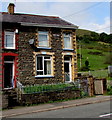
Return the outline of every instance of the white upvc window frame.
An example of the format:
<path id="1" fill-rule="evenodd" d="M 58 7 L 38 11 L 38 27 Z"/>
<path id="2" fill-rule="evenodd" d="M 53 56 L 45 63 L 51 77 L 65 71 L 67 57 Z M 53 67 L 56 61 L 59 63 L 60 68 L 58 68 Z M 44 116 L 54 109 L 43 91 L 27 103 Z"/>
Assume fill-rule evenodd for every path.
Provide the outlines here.
<path id="1" fill-rule="evenodd" d="M 15 49 L 15 43 L 16 41 L 15 32 L 5 31 L 4 38 L 4 48 L 7 49 Z M 13 42 L 11 47 L 7 46 L 6 42 L 7 40 L 6 39 L 6 35 L 10 35 L 13 36 Z"/>
<path id="2" fill-rule="evenodd" d="M 37 55 L 36 58 L 36 76 L 34 77 L 53 77 L 53 73 L 52 66 L 53 62 L 52 61 L 52 56 L 48 55 Z M 51 73 L 52 74 L 47 74 L 46 76 L 45 73 L 44 75 L 45 71 L 44 67 L 45 61 L 50 61 L 51 67 L 50 65 Z M 37 64 L 38 60 L 37 62 L 38 57 L 42 57 L 42 69 L 40 70 L 39 71 L 37 67 L 38 63 Z M 38 75 L 37 72 L 43 72 L 43 73 L 42 75 Z M 45 59 L 45 57 L 50 57 L 50 59 Z"/>
<path id="3" fill-rule="evenodd" d="M 49 31 L 38 31 L 38 47 L 49 48 L 50 47 L 49 42 Z M 39 35 L 47 36 L 46 42 L 48 43 L 45 45 L 44 44 L 42 45 L 40 44 Z M 41 42 L 42 42 L 42 41 L 41 40 Z M 45 43 L 45 42 L 44 41 L 44 43 Z"/>
<path id="4" fill-rule="evenodd" d="M 72 40 L 72 38 L 71 33 L 63 33 L 63 39 L 64 45 L 64 49 L 73 49 Z M 65 36 L 67 39 L 68 37 L 70 41 L 69 45 L 70 43 L 70 47 L 66 47 L 65 44 Z"/>

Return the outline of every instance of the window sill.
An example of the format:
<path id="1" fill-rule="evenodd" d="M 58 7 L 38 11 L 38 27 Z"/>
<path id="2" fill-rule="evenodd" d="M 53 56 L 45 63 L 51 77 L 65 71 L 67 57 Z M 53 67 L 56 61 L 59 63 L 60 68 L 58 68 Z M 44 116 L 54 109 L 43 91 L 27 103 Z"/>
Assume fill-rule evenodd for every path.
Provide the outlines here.
<path id="1" fill-rule="evenodd" d="M 35 76 L 35 78 L 50 78 L 55 76 L 49 75 L 45 76 L 45 75 L 40 76 L 42 75 L 37 75 L 39 76 Z"/>
<path id="2" fill-rule="evenodd" d="M 63 50 L 69 51 L 73 51 L 75 49 L 70 49 L 64 48 Z"/>
<path id="3" fill-rule="evenodd" d="M 39 49 L 52 49 L 49 47 L 36 47 Z"/>
<path id="4" fill-rule="evenodd" d="M 6 49 L 11 50 L 16 50 L 16 48 L 13 48 L 6 47 L 2 48 L 5 49 L 8 50 Z"/>

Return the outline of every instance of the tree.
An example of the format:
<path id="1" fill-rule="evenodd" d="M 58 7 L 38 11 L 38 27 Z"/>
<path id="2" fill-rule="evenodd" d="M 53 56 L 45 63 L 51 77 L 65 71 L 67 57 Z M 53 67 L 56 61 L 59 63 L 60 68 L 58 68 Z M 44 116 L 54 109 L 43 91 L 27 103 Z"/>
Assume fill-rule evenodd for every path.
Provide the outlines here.
<path id="1" fill-rule="evenodd" d="M 90 68 L 88 58 L 87 58 L 85 62 L 85 66 L 81 67 L 81 71 L 86 71 L 90 70 Z"/>
<path id="2" fill-rule="evenodd" d="M 106 39 L 107 43 L 110 43 L 111 45 L 112 41 L 112 34 L 111 34 L 107 36 Z"/>
<path id="3" fill-rule="evenodd" d="M 83 37 L 83 41 L 86 43 L 90 43 L 91 39 L 91 36 L 89 35 L 84 35 Z"/>
<path id="4" fill-rule="evenodd" d="M 82 36 L 77 35 L 76 38 L 77 42 L 81 41 L 83 38 Z"/>
<path id="5" fill-rule="evenodd" d="M 87 67 L 88 69 L 89 65 L 89 61 L 87 59 L 85 62 L 85 67 Z"/>
<path id="6" fill-rule="evenodd" d="M 103 33 L 100 34 L 99 40 L 103 42 L 108 42 L 107 37 L 109 36 L 107 34 L 103 32 Z"/>
<path id="7" fill-rule="evenodd" d="M 99 36 L 99 34 L 95 32 L 91 32 L 91 40 L 94 41 L 99 41 L 100 34 Z"/>

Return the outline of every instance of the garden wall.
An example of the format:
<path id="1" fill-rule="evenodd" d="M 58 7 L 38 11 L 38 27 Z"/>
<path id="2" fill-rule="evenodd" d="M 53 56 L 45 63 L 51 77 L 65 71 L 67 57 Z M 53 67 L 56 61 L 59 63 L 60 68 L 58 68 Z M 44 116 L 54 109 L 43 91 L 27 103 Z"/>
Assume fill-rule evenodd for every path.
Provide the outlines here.
<path id="1" fill-rule="evenodd" d="M 2 90 L 2 97 L 1 95 L 2 99 L 2 109 L 9 108 L 11 108 L 18 105 L 17 100 L 17 94 L 15 90 L 16 89 L 5 89 L 7 90 Z"/>
<path id="2" fill-rule="evenodd" d="M 54 101 L 68 99 L 78 98 L 81 97 L 80 91 L 79 90 L 75 90 L 67 89 L 66 90 L 62 90 L 58 91 L 60 90 L 56 91 L 52 91 L 40 93 L 28 94 L 22 94 L 21 96 L 21 100 L 19 100 L 19 103 L 22 105 L 27 105 L 34 104 L 45 103 L 49 101 Z"/>
<path id="3" fill-rule="evenodd" d="M 8 108 L 8 95 L 3 94 L 2 96 L 1 94 L 1 99 L 2 99 L 1 104 L 2 108 L 1 106 L 2 109 L 7 108 Z"/>

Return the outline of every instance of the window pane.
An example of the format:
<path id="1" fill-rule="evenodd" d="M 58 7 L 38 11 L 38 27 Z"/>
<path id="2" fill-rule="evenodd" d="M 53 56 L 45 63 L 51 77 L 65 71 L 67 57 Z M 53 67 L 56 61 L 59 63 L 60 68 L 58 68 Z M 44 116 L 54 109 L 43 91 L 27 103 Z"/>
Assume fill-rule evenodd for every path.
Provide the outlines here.
<path id="1" fill-rule="evenodd" d="M 50 56 L 45 56 L 44 59 L 49 59 L 50 61 Z"/>
<path id="2" fill-rule="evenodd" d="M 43 71 L 37 71 L 37 75 L 43 75 Z"/>
<path id="3" fill-rule="evenodd" d="M 64 36 L 65 37 L 70 37 L 70 34 L 69 33 L 65 33 Z"/>
<path id="4" fill-rule="evenodd" d="M 72 48 L 71 37 L 71 33 L 65 33 L 63 34 L 64 36 L 64 48 L 71 49 Z"/>
<path id="5" fill-rule="evenodd" d="M 12 56 L 5 56 L 4 59 L 4 61 L 13 61 L 14 59 L 14 57 Z"/>
<path id="6" fill-rule="evenodd" d="M 67 48 L 71 48 L 71 46 L 70 37 L 64 37 L 64 47 Z"/>
<path id="7" fill-rule="evenodd" d="M 37 70 L 43 70 L 43 58 L 41 57 L 37 57 Z"/>
<path id="8" fill-rule="evenodd" d="M 48 32 L 39 32 L 38 41 L 39 39 L 39 46 L 48 46 L 49 45 L 48 40 Z"/>
<path id="9" fill-rule="evenodd" d="M 5 47 L 13 47 L 14 43 L 12 42 L 14 42 L 13 38 L 14 40 L 14 36 L 12 35 L 6 35 L 5 38 Z"/>
<path id="10" fill-rule="evenodd" d="M 46 47 L 48 47 L 49 46 L 48 41 L 39 41 L 39 46 Z"/>
<path id="11" fill-rule="evenodd" d="M 51 61 L 44 61 L 44 74 L 47 75 L 51 75 Z"/>
<path id="12" fill-rule="evenodd" d="M 64 60 L 69 61 L 70 61 L 70 56 L 66 56 L 65 55 Z"/>
<path id="13" fill-rule="evenodd" d="M 44 35 L 40 34 L 39 37 L 39 42 L 44 41 L 48 40 L 47 39 L 47 35 Z"/>
<path id="14" fill-rule="evenodd" d="M 49 56 L 37 56 L 37 75 L 51 75 L 51 57 Z"/>

